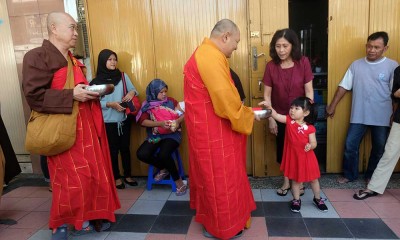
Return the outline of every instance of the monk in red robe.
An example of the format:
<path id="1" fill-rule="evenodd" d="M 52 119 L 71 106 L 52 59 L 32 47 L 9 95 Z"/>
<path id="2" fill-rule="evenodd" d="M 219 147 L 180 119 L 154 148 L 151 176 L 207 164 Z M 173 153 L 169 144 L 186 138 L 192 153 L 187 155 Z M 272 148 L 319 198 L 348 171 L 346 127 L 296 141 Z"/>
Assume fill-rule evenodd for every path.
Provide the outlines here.
<path id="1" fill-rule="evenodd" d="M 236 24 L 226 18 L 217 23 L 211 33 L 210 38 L 205 38 L 203 42 L 195 51 L 184 67 L 184 85 L 185 119 L 188 134 L 189 146 L 190 206 L 196 210 L 196 221 L 204 225 L 204 235 L 208 237 L 216 237 L 222 239 L 227 239 L 240 235 L 250 219 L 250 214 L 256 207 L 246 172 L 246 162 L 245 153 L 246 149 L 244 136 L 251 133 L 255 116 L 251 108 L 243 105 L 238 92 L 231 77 L 228 59 L 236 48 L 240 39 L 240 33 Z"/>
<path id="2" fill-rule="evenodd" d="M 30 107 L 39 112 L 55 114 L 61 113 L 66 114 L 71 114 L 74 102 L 78 102 L 79 110 L 77 117 L 76 138 L 74 145 L 68 150 L 59 154 L 48 157 L 48 164 L 53 192 L 49 226 L 53 231 L 52 239 L 67 239 L 67 224 L 72 224 L 80 233 L 104 230 L 111 223 L 107 222 L 100 223 L 100 219 L 116 222 L 114 212 L 120 205 L 115 188 L 107 139 L 99 101 L 98 93 L 88 91 L 83 88 L 88 84 L 82 71 L 84 66 L 74 59 L 68 49 L 73 48 L 77 40 L 77 24 L 71 16 L 65 13 L 49 13 L 47 21 L 49 40 L 44 40 L 43 45 L 30 51 L 25 55 L 23 63 L 23 79 L 22 83 L 24 94 Z M 68 67 L 73 67 L 75 88 L 71 89 L 63 89 L 67 79 Z M 89 223 L 89 220 L 97 220 Z"/>

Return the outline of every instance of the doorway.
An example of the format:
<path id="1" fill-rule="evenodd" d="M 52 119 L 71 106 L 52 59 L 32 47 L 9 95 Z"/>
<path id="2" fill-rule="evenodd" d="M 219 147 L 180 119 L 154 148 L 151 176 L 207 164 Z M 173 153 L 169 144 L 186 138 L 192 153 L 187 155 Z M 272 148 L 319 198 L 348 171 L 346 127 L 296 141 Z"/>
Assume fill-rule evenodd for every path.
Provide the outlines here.
<path id="1" fill-rule="evenodd" d="M 319 164 L 321 173 L 326 173 L 326 164 L 327 122 L 325 118 L 325 108 L 327 103 L 328 65 L 328 7 L 328 0 L 289 0 L 289 28 L 293 29 L 299 36 L 301 44 L 302 54 L 307 57 L 310 61 L 314 77 L 313 83 L 314 91 L 314 100 L 318 114 L 317 120 L 314 124 L 316 131 L 318 145 L 315 151 Z"/>

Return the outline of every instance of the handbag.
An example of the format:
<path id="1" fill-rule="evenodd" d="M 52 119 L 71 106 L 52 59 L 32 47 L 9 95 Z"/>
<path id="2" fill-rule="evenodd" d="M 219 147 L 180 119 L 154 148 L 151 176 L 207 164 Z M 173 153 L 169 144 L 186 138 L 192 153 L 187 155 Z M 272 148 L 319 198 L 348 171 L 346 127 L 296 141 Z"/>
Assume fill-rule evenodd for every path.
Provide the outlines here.
<path id="1" fill-rule="evenodd" d="M 27 132 L 25 142 L 25 147 L 27 151 L 33 154 L 37 154 L 47 156 L 57 155 L 69 149 L 74 145 L 76 137 L 76 127 L 78 111 L 79 112 L 78 101 L 73 100 L 73 109 L 71 114 L 54 114 L 42 113 L 32 110 L 27 126 Z M 63 89 L 74 89 L 74 74 L 73 65 L 71 59 L 68 59 L 68 69 L 66 82 Z M 76 60 L 73 58 L 76 67 Z"/>
<path id="2" fill-rule="evenodd" d="M 139 98 L 136 96 L 135 96 L 130 100 L 132 101 L 127 102 L 127 106 L 125 111 L 126 115 L 136 116 L 139 111 L 141 107 L 141 104 Z M 123 90 L 124 97 L 128 93 L 126 83 L 125 77 L 123 72 L 122 72 Z"/>

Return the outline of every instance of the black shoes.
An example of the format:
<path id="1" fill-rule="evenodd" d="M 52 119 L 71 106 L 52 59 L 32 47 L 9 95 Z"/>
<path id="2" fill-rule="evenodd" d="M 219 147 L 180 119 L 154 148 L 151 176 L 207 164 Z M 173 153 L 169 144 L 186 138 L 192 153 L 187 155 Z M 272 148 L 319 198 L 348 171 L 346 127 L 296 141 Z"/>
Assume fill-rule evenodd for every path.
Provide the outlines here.
<path id="1" fill-rule="evenodd" d="M 120 184 L 116 185 L 116 188 L 119 189 L 125 189 L 125 184 L 123 182 Z"/>
<path id="2" fill-rule="evenodd" d="M 138 182 L 134 180 L 131 182 L 126 180 L 128 179 L 124 178 L 124 182 L 129 185 L 132 186 L 138 186 Z"/>
<path id="3" fill-rule="evenodd" d="M 323 212 L 327 212 L 328 210 L 328 209 L 322 198 L 318 199 L 317 200 L 314 196 L 313 201 L 314 205 L 315 204 L 318 209 L 319 210 Z"/>
<path id="4" fill-rule="evenodd" d="M 292 212 L 299 213 L 301 208 L 301 202 L 300 198 L 299 200 L 294 199 L 291 201 L 291 205 L 290 208 Z"/>

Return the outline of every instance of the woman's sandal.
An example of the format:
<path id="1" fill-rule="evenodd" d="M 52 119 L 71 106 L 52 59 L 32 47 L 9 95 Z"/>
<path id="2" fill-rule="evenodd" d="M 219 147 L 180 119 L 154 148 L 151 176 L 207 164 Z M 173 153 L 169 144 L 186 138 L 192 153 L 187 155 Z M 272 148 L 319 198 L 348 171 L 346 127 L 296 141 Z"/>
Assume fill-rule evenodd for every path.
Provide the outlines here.
<path id="1" fill-rule="evenodd" d="M 164 179 L 169 173 L 168 171 L 160 171 L 155 175 L 154 179 L 157 183 L 158 182 Z"/>
<path id="2" fill-rule="evenodd" d="M 353 195 L 353 198 L 357 200 L 363 200 L 370 197 L 376 196 L 379 194 L 376 192 L 371 191 L 371 192 L 363 190 L 359 190 L 359 192 Z"/>
<path id="3" fill-rule="evenodd" d="M 285 189 L 281 188 L 277 189 L 277 195 L 282 196 L 286 196 L 289 191 L 291 188 L 290 187 Z"/>
<path id="4" fill-rule="evenodd" d="M 183 184 L 180 188 L 176 188 L 176 193 L 175 191 L 176 196 L 181 196 L 186 194 L 187 190 L 187 185 Z"/>

